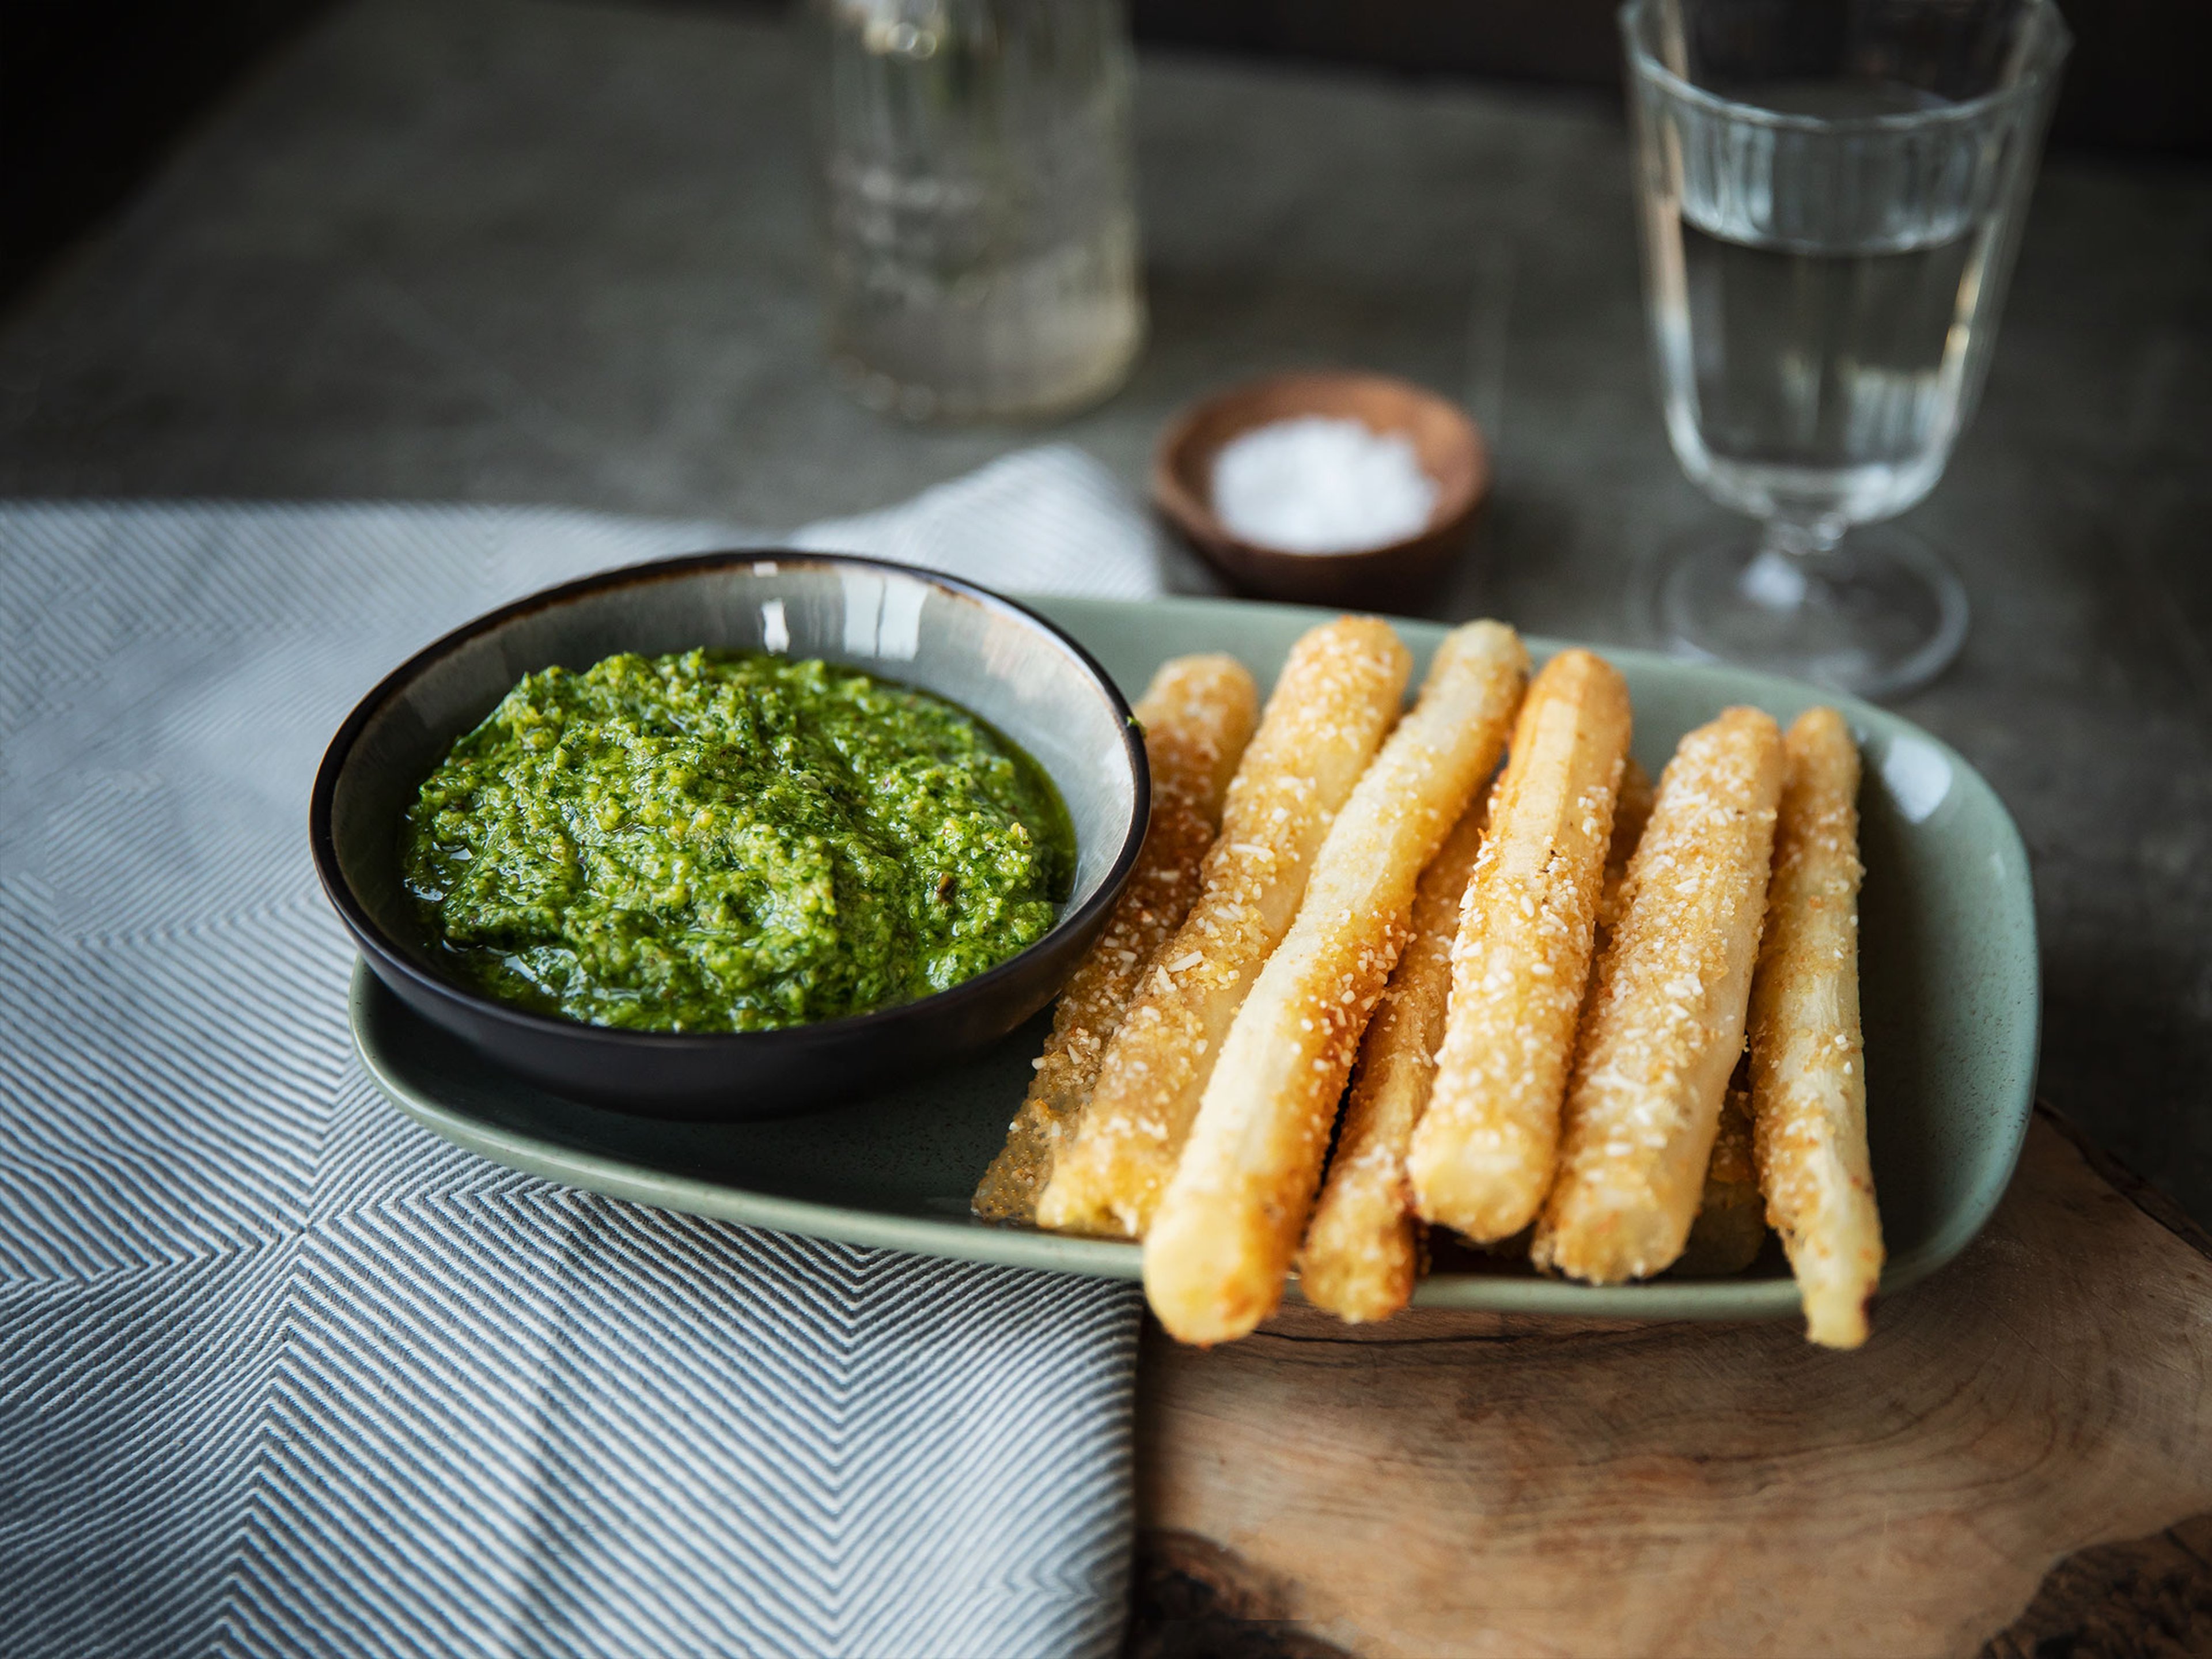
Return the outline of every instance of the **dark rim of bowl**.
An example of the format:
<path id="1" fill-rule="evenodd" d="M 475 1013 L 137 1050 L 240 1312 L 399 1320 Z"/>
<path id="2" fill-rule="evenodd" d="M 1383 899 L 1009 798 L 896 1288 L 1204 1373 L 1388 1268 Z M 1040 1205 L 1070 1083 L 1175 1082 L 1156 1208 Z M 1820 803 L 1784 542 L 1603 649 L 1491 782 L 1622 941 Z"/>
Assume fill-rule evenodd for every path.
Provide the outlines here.
<path id="1" fill-rule="evenodd" d="M 1140 729 L 1126 699 L 1095 657 L 1062 629 L 1031 609 L 989 589 L 939 572 L 861 556 L 762 548 L 711 551 L 623 567 L 544 589 L 488 612 L 434 641 L 387 675 L 349 713 L 325 752 L 311 795 L 309 830 L 313 858 L 326 895 L 350 928 L 390 964 L 432 994 L 450 998 L 518 1031 L 615 1043 L 665 1054 L 687 1048 L 708 1050 L 726 1045 L 812 1047 L 826 1036 L 863 1037 L 916 1014 L 982 1000 L 1013 977 L 1023 963 L 1066 932 L 1082 927 L 1116 901 L 1139 852 L 1150 820 L 1149 766 Z M 427 970 L 377 924 L 355 895 L 338 863 L 331 821 L 336 786 L 363 730 L 386 705 L 433 665 L 466 643 L 525 616 L 599 593 L 714 570 L 762 563 L 875 569 L 924 583 L 1015 617 L 1043 634 L 1080 665 L 1116 713 L 1134 784 L 1133 820 L 1106 877 L 1088 900 L 1063 912 L 1043 937 L 982 974 L 929 995 L 860 1014 L 757 1031 L 668 1032 L 604 1026 L 537 1013 L 489 999 Z"/>

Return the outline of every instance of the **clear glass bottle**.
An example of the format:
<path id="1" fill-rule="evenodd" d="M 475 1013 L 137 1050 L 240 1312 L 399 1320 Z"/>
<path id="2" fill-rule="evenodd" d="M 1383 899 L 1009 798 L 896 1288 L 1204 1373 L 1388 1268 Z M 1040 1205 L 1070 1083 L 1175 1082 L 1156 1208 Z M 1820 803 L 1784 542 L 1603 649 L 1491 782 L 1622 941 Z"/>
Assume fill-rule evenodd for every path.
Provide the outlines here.
<path id="1" fill-rule="evenodd" d="M 817 149 L 825 262 L 827 332 L 832 363 L 867 404 L 915 419 L 1031 416 L 1065 411 L 1106 397 L 1127 376 L 1145 332 L 1129 138 L 1131 57 L 1121 0 L 811 0 L 815 49 Z"/>

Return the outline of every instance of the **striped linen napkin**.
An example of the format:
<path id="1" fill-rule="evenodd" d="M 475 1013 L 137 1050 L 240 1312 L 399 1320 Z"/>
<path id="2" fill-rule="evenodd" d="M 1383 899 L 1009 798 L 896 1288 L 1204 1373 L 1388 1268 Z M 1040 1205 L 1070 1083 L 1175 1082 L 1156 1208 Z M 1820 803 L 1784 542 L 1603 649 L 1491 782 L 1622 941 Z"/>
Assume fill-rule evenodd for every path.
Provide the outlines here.
<path id="1" fill-rule="evenodd" d="M 1131 1541 L 1130 1425 L 1138 1306 L 1133 1286 L 824 1243 L 623 1204 L 510 1173 L 432 1138 L 381 1101 L 351 1055 L 343 1013 L 350 952 L 307 860 L 305 802 L 321 749 L 349 707 L 391 666 L 447 628 L 517 594 L 599 568 L 745 540 L 727 529 L 535 511 L 445 507 L 0 503 L 0 1631 L 9 1655 L 1097 1655 L 1117 1644 Z M 1133 596 L 1159 591 L 1158 556 L 1142 514 L 1095 461 L 1055 447 L 1018 454 L 898 508 L 801 533 L 800 541 L 928 564 L 1000 586 Z"/>

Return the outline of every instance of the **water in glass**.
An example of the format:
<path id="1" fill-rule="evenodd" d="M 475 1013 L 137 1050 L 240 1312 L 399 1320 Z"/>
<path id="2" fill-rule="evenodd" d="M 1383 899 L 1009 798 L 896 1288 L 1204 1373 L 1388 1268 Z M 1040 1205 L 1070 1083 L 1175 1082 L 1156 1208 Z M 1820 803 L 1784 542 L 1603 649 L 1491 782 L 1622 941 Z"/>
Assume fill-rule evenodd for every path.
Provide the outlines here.
<path id="1" fill-rule="evenodd" d="M 1747 210 L 1740 191 L 1710 188 L 1656 203 L 1655 318 L 1669 435 L 1691 476 L 1725 503 L 1751 514 L 1865 522 L 1889 517 L 1917 503 L 1936 483 L 1978 391 L 1978 312 L 1991 301 L 1984 275 L 1996 246 L 1996 214 L 1950 199 L 1923 201 L 1890 219 L 1871 239 L 1849 221 L 1823 227 L 1817 213 L 1802 216 L 1785 239 Z M 1910 88 L 1786 85 L 1745 91 L 1763 106 L 1832 115 L 1892 113 L 1927 103 Z"/>

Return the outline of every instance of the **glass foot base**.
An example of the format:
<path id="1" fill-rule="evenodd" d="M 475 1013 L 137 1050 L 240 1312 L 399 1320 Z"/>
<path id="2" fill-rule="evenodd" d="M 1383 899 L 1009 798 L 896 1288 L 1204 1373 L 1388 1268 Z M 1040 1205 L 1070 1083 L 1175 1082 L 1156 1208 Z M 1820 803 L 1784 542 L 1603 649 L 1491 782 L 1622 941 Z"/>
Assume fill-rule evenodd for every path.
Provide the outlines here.
<path id="1" fill-rule="evenodd" d="M 1644 599 L 1649 631 L 1677 656 L 1725 662 L 1796 678 L 1868 698 L 1899 696 L 1933 679 L 1956 655 L 1967 632 L 1968 605 L 1963 587 L 1947 566 L 1916 537 L 1884 526 L 1854 531 L 1832 550 L 1801 560 L 1762 549 L 1759 526 L 1747 525 L 1736 534 L 1694 532 L 1670 542 L 1646 578 Z"/>

